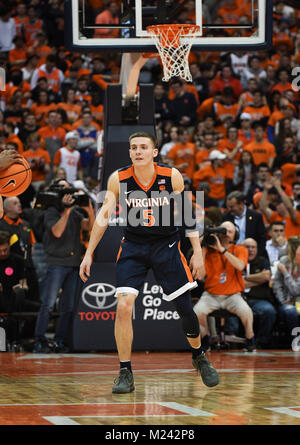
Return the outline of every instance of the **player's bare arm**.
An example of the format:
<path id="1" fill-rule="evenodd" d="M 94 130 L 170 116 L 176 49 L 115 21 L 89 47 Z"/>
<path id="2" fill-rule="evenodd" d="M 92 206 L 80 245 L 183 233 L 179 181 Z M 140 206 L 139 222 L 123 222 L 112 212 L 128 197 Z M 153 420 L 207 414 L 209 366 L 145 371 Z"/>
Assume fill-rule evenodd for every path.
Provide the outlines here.
<path id="1" fill-rule="evenodd" d="M 89 242 L 86 252 L 80 266 L 80 270 L 79 274 L 81 279 L 85 282 L 87 281 L 90 275 L 90 270 L 92 263 L 93 254 L 95 249 L 101 240 L 108 226 L 110 217 L 112 213 L 116 208 L 116 204 L 119 199 L 119 182 L 118 173 L 116 170 L 110 177 L 108 181 L 107 191 L 105 197 L 103 204 L 97 216 L 93 225 Z"/>
<path id="2" fill-rule="evenodd" d="M 189 232 L 188 234 L 193 250 L 193 254 L 190 260 L 189 266 L 191 270 L 194 279 L 199 279 L 199 280 L 203 279 L 205 275 L 205 271 L 203 257 L 202 252 L 199 235 L 198 230 L 193 232 Z M 182 176 L 180 172 L 176 168 L 172 168 L 172 184 L 174 193 L 177 194 L 182 193 L 184 189 L 184 181 Z"/>

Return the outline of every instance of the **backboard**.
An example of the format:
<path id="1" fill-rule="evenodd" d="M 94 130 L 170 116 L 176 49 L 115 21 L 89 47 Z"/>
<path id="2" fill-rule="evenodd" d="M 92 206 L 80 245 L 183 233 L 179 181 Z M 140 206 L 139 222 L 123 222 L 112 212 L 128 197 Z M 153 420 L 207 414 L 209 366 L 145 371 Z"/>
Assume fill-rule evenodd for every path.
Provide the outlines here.
<path id="1" fill-rule="evenodd" d="M 147 26 L 155 24 L 174 23 L 194 23 L 200 26 L 200 32 L 194 41 L 192 50 L 201 51 L 232 51 L 244 50 L 248 51 L 264 49 L 272 45 L 272 0 L 142 0 L 102 1 L 108 7 L 103 11 L 92 8 L 97 2 L 93 0 L 65 0 L 65 15 L 66 47 L 71 50 L 96 52 L 101 51 L 111 51 L 128 53 L 149 52 L 157 52 L 154 44 L 147 32 Z M 106 22 L 108 16 L 110 23 Z"/>

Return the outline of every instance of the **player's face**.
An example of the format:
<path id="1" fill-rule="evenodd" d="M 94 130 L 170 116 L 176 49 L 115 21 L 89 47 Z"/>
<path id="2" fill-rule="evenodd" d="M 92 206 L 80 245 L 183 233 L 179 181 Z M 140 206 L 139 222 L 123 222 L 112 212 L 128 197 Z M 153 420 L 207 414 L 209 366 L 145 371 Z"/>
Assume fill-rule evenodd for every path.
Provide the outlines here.
<path id="1" fill-rule="evenodd" d="M 159 151 L 154 147 L 153 142 L 149 139 L 145 137 L 134 137 L 130 142 L 130 147 L 129 154 L 133 164 L 139 166 L 145 166 L 151 164 L 153 161 L 154 157 L 156 157 Z"/>

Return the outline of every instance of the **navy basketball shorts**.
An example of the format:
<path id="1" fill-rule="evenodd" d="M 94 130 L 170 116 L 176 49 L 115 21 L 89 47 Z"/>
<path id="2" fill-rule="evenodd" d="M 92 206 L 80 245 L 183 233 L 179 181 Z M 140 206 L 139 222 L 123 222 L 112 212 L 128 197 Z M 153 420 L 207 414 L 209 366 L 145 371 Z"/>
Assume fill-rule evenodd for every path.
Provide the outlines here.
<path id="1" fill-rule="evenodd" d="M 139 292 L 144 284 L 149 269 L 152 269 L 154 275 L 157 282 L 163 289 L 163 299 L 168 301 L 172 300 L 193 288 L 197 287 L 197 283 L 193 278 L 185 258 L 180 249 L 180 241 L 176 238 L 172 237 L 154 242 L 146 242 L 143 244 L 136 243 L 123 238 L 119 251 L 117 259 L 116 276 L 116 283 L 117 287 L 116 294 L 123 292 L 128 292 L 137 296 Z"/>

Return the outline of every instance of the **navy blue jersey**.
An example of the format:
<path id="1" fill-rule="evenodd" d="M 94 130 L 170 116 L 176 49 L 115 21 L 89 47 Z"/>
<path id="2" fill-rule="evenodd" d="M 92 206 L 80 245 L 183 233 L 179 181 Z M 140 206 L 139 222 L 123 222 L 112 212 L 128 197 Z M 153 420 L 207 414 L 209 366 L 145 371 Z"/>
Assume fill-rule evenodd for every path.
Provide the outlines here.
<path id="1" fill-rule="evenodd" d="M 174 236 L 179 231 L 174 223 L 174 194 L 171 180 L 172 172 L 171 167 L 154 163 L 155 173 L 151 183 L 147 186 L 143 186 L 135 176 L 133 165 L 122 168 L 118 172 L 120 187 L 120 195 L 119 202 L 126 214 L 126 219 L 125 238 L 134 242 L 138 242 L 142 243 L 150 241 L 155 241 L 161 238 Z"/>

